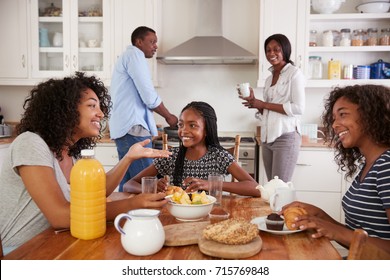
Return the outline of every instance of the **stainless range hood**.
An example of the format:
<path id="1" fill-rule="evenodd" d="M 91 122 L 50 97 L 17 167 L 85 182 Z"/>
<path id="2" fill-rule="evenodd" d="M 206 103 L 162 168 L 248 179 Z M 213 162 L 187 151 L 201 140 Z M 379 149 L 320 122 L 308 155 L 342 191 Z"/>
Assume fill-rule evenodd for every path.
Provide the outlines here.
<path id="1" fill-rule="evenodd" d="M 194 64 L 256 64 L 257 56 L 222 36 L 222 0 L 198 0 L 197 23 L 197 33 L 198 35 L 164 53 L 157 56 L 158 61 L 165 64 L 183 64 L 181 65 Z"/>

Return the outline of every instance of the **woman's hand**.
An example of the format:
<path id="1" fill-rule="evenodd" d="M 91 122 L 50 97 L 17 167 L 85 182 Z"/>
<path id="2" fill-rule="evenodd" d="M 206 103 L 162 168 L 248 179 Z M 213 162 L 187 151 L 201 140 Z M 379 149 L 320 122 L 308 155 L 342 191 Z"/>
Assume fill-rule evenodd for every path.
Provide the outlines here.
<path id="1" fill-rule="evenodd" d="M 130 158 L 131 160 L 135 160 L 141 158 L 154 158 L 169 157 L 172 153 L 167 150 L 162 150 L 149 148 L 145 148 L 143 147 L 152 141 L 150 139 L 146 139 L 146 140 L 133 144 L 130 148 L 126 155 L 126 157 Z"/>
<path id="2" fill-rule="evenodd" d="M 209 189 L 209 184 L 207 180 L 200 179 L 198 178 L 189 177 L 185 179 L 184 178 L 183 185 L 186 186 L 187 186 L 186 191 L 187 192 L 195 192 L 199 190 L 203 190 L 208 191 Z"/>
<path id="3" fill-rule="evenodd" d="M 255 98 L 253 89 L 251 87 L 250 90 L 250 95 L 247 97 L 243 97 L 240 93 L 239 89 L 238 88 L 239 94 L 239 98 L 245 100 L 242 104 L 247 107 L 250 108 L 258 109 L 261 113 L 264 108 L 264 102 L 260 100 Z"/>

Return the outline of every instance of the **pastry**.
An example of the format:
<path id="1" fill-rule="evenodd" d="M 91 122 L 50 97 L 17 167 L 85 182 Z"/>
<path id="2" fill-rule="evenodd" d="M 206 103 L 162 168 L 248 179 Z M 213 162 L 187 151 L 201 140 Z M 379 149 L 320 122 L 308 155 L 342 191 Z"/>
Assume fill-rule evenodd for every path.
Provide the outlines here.
<path id="1" fill-rule="evenodd" d="M 267 229 L 272 230 L 276 230 L 280 231 L 283 230 L 284 224 L 284 219 L 279 215 L 275 213 L 271 213 L 273 214 L 268 215 L 265 221 Z"/>
<path id="2" fill-rule="evenodd" d="M 285 223 L 288 229 L 291 230 L 296 230 L 299 228 L 293 228 L 292 225 L 293 224 L 295 223 L 295 218 L 299 216 L 306 215 L 308 214 L 306 210 L 300 207 L 290 207 L 283 211 L 283 215 L 285 220 Z"/>
<path id="3" fill-rule="evenodd" d="M 171 195 L 175 193 L 176 192 L 182 192 L 183 190 L 182 188 L 177 186 L 171 186 L 173 185 L 169 186 L 168 186 L 166 191 L 166 195 Z"/>
<path id="4" fill-rule="evenodd" d="M 246 244 L 250 242 L 258 236 L 258 230 L 257 225 L 251 223 L 243 219 L 229 219 L 207 226 L 203 231 L 203 237 L 208 240 L 212 240 L 218 242 L 231 245 L 237 245 Z"/>

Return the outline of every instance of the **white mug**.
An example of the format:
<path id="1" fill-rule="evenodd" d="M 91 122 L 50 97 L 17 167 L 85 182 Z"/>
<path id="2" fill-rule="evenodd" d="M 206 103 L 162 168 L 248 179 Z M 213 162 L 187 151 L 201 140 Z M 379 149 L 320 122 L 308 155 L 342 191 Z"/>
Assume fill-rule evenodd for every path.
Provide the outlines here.
<path id="1" fill-rule="evenodd" d="M 246 82 L 247 83 L 243 83 L 239 84 L 239 90 L 242 97 L 249 97 L 250 95 L 250 83 Z"/>
<path id="2" fill-rule="evenodd" d="M 281 210 L 283 206 L 284 206 L 296 200 L 296 193 L 295 189 L 287 188 L 277 188 L 274 193 L 270 198 L 270 206 L 272 210 L 277 212 Z"/>

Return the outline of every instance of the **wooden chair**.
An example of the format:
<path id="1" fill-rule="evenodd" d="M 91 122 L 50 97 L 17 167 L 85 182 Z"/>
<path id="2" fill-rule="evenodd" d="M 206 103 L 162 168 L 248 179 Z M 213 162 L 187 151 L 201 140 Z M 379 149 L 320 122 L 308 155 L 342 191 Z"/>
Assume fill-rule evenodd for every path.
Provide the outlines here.
<path id="1" fill-rule="evenodd" d="M 3 250 L 1 236 L 0 237 L 0 258 L 4 257 L 3 256 Z"/>
<path id="2" fill-rule="evenodd" d="M 361 229 L 356 229 L 354 232 L 353 238 L 350 246 L 349 251 L 347 258 L 349 260 L 390 260 L 390 254 L 381 248 L 372 243 L 368 242 L 368 236 L 367 232 Z"/>
<path id="3" fill-rule="evenodd" d="M 241 136 L 240 135 L 236 135 L 235 140 L 235 145 L 232 147 L 227 149 L 234 157 L 238 164 L 239 160 L 239 149 L 241 140 Z M 237 181 L 232 175 L 232 182 Z"/>

